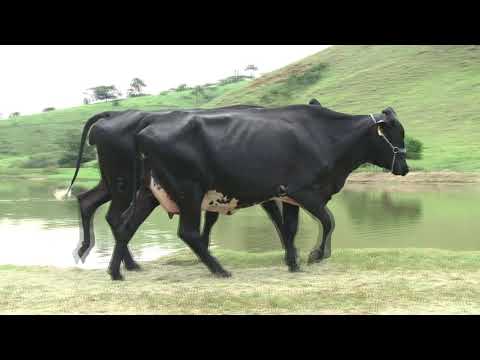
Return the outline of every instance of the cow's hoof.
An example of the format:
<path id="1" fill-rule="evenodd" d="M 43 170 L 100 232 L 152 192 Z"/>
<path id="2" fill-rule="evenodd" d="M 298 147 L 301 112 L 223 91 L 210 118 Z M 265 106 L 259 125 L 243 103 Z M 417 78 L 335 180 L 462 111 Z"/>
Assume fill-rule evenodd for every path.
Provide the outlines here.
<path id="1" fill-rule="evenodd" d="M 289 265 L 288 268 L 289 272 L 295 273 L 296 272 L 302 272 L 302 271 L 298 264 L 293 264 L 295 265 Z"/>
<path id="2" fill-rule="evenodd" d="M 82 248 L 80 248 L 77 252 L 78 258 L 81 259 L 82 259 L 82 258 L 86 251 L 86 249 Z"/>
<path id="3" fill-rule="evenodd" d="M 124 277 L 120 274 L 122 273 L 116 272 L 118 273 L 113 273 L 109 271 L 108 273 L 110 274 L 111 278 L 111 280 L 116 281 L 123 281 L 124 279 Z"/>
<path id="4" fill-rule="evenodd" d="M 229 272 L 225 270 L 221 270 L 216 272 L 213 274 L 217 277 L 222 278 L 228 278 L 232 276 L 233 275 Z"/>
<path id="5" fill-rule="evenodd" d="M 126 270 L 131 271 L 141 271 L 143 270 L 141 266 L 138 263 L 134 262 L 132 263 L 127 265 L 126 263 L 125 266 Z"/>
<path id="6" fill-rule="evenodd" d="M 298 263 L 298 259 L 296 255 L 295 256 L 287 257 L 285 257 L 285 263 L 288 267 L 290 272 L 296 272 L 300 271 L 300 269 Z"/>
<path id="7" fill-rule="evenodd" d="M 308 262 L 307 262 L 309 265 L 320 262 L 321 261 L 324 259 L 324 254 L 319 250 L 313 250 L 309 255 Z"/>

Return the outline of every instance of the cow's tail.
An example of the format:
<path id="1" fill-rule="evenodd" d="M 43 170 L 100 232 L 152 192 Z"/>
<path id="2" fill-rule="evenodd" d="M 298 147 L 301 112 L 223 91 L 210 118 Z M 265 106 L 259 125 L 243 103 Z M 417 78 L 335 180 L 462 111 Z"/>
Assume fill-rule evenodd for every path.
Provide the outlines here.
<path id="1" fill-rule="evenodd" d="M 56 190 L 55 197 L 60 200 L 70 197 L 72 188 L 78 174 L 80 167 L 84 148 L 88 133 L 91 127 L 99 120 L 103 118 L 107 118 L 111 116 L 113 112 L 102 112 L 102 113 L 95 115 L 89 119 L 87 121 L 84 126 L 81 138 L 80 147 L 76 165 L 76 169 L 72 179 L 70 185 L 66 191 Z"/>

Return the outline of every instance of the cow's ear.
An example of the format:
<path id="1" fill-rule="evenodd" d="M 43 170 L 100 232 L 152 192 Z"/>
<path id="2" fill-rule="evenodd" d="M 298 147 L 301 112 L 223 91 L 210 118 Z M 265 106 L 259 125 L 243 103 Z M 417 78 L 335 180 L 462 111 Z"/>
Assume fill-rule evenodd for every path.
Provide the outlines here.
<path id="1" fill-rule="evenodd" d="M 382 112 L 385 116 L 385 119 L 388 124 L 389 121 L 393 121 L 396 117 L 396 113 L 392 107 L 387 107 L 387 108 L 382 111 Z"/>
<path id="2" fill-rule="evenodd" d="M 317 99 L 314 98 L 310 100 L 309 105 L 314 105 L 321 106 L 321 105 Z"/>

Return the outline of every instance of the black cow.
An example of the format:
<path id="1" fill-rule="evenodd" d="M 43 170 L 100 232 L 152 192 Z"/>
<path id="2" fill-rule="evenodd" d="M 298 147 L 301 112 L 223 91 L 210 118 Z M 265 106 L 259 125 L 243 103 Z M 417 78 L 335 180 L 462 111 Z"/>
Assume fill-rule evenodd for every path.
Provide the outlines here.
<path id="1" fill-rule="evenodd" d="M 180 214 L 178 234 L 210 270 L 215 275 L 224 277 L 231 276 L 210 253 L 200 234 L 200 220 L 201 210 L 230 212 L 274 199 L 300 206 L 323 224 L 323 237 L 309 257 L 309 261 L 318 261 L 329 255 L 328 247 L 333 229 L 333 219 L 326 206 L 331 197 L 342 189 L 350 173 L 364 163 L 370 163 L 391 170 L 394 175 L 407 175 L 408 169 L 405 157 L 404 130 L 392 108 L 388 108 L 375 115 L 350 115 L 311 105 L 294 105 L 277 108 L 249 108 L 236 110 L 224 109 L 211 114 L 199 113 L 175 112 L 153 116 L 163 119 L 146 125 L 135 137 L 135 147 L 138 155 L 144 159 L 145 176 L 153 178 L 150 188 L 162 202 L 162 196 L 166 207 Z M 121 277 L 119 267 L 127 243 L 116 237 L 116 243 L 110 266 L 110 272 L 114 280 Z M 134 201 L 124 214 L 119 229 L 128 229 L 136 224 L 136 197 L 132 196 Z M 296 259 L 293 254 L 289 254 L 294 248 L 292 243 L 285 245 L 286 257 Z"/>
<path id="2" fill-rule="evenodd" d="M 125 210 L 132 200 L 131 194 L 128 190 L 141 180 L 133 181 L 133 166 L 139 167 L 140 160 L 135 158 L 133 146 L 133 135 L 144 125 L 141 121 L 145 119 L 134 111 L 123 111 L 121 112 L 107 112 L 99 114 L 88 120 L 83 131 L 76 170 L 68 191 L 70 192 L 79 171 L 83 149 L 89 129 L 93 126 L 90 132 L 89 141 L 91 145 L 95 144 L 97 148 L 100 168 L 102 178 L 99 184 L 91 190 L 81 193 L 77 197 L 80 207 L 82 236 L 79 245 L 74 252 L 75 259 L 84 261 L 94 243 L 93 216 L 98 207 L 113 199 L 107 215 L 107 220 L 111 227 L 115 238 L 119 237 L 128 243 L 138 227 L 149 215 L 159 203 L 150 191 L 140 191 L 137 196 L 138 207 L 133 224 L 129 229 L 120 230 L 117 226 L 120 214 Z M 295 236 L 298 225 L 298 207 L 294 205 L 283 205 L 283 215 L 272 200 L 261 204 L 273 222 L 283 244 L 293 242 L 284 239 Z M 210 232 L 218 217 L 218 213 L 206 211 L 205 222 L 202 238 L 208 248 Z M 127 270 L 137 270 L 141 267 L 135 262 L 126 245 L 122 260 Z M 211 113 L 217 111 L 255 108 L 255 106 L 234 106 L 211 110 L 192 109 L 187 112 L 206 112 Z M 296 261 L 286 258 L 290 271 L 297 271 Z M 321 106 L 317 99 L 312 99 L 309 103 Z M 171 113 L 170 111 L 154 112 L 155 115 Z"/>

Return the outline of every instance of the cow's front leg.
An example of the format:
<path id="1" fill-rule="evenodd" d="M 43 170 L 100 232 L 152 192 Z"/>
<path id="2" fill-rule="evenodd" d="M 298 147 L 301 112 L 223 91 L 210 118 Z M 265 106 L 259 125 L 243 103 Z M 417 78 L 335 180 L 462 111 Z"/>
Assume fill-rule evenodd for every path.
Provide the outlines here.
<path id="1" fill-rule="evenodd" d="M 290 270 L 292 272 L 301 270 L 298 265 L 297 251 L 294 245 L 295 236 L 296 236 L 298 228 L 299 214 L 299 207 L 297 206 L 286 203 L 283 203 L 283 219 L 284 227 L 287 249 L 289 248 L 290 250 L 287 254 L 286 260 Z"/>
<path id="2" fill-rule="evenodd" d="M 232 275 L 222 267 L 216 258 L 212 256 L 203 241 L 200 233 L 201 211 L 201 205 L 204 193 L 198 185 L 190 183 L 191 184 L 183 184 L 182 189 L 182 196 L 177 202 L 180 212 L 178 235 L 191 249 L 197 256 L 208 268 L 214 275 L 221 277 L 229 277 Z"/>
<path id="3" fill-rule="evenodd" d="M 309 255 L 308 264 L 320 261 L 331 256 L 331 237 L 335 226 L 333 215 L 326 206 L 327 201 L 323 200 L 321 194 L 315 191 L 302 191 L 292 196 L 302 207 L 308 213 L 316 220 L 322 224 L 323 231 L 319 232 L 319 236 L 316 245 Z"/>

